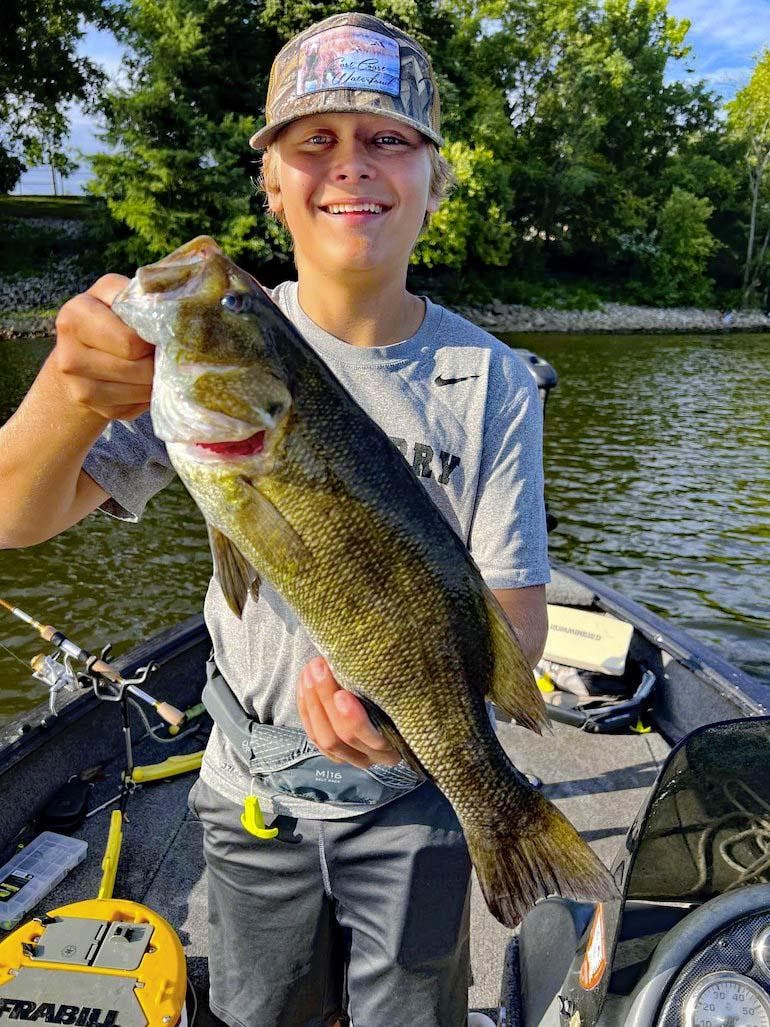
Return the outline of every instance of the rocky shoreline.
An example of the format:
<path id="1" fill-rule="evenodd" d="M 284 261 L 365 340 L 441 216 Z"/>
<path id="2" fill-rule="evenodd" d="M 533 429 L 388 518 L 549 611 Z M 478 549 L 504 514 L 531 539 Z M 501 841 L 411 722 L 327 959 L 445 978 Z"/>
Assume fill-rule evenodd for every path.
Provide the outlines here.
<path id="1" fill-rule="evenodd" d="M 457 312 L 484 328 L 495 333 L 541 334 L 546 333 L 586 334 L 675 333 L 770 332 L 770 316 L 758 311 L 725 312 L 692 308 L 660 308 L 607 303 L 594 310 L 539 309 L 496 301 L 482 307 L 454 306 Z M 34 278 L 0 278 L 0 339 L 39 338 L 54 335 L 55 310 L 70 297 L 91 285 L 93 275 L 85 275 L 74 256 L 61 261 L 56 269 Z"/>
<path id="2" fill-rule="evenodd" d="M 606 303 L 595 310 L 536 309 L 520 305 L 507 305 L 496 301 L 486 307 L 456 307 L 457 312 L 489 331 L 496 333 L 623 334 L 746 332 L 770 332 L 770 316 L 758 311 L 725 311 L 693 308 L 663 308 Z"/>
<path id="3" fill-rule="evenodd" d="M 494 333 L 547 334 L 652 334 L 754 332 L 770 332 L 770 317 L 758 312 L 737 312 L 726 320 L 720 311 L 683 308 L 668 309 L 607 304 L 594 311 L 540 309 L 518 306 L 505 309 L 457 307 L 457 312 L 474 323 Z M 0 311 L 0 340 L 41 338 L 54 335 L 55 314 L 39 314 L 34 311 Z"/>

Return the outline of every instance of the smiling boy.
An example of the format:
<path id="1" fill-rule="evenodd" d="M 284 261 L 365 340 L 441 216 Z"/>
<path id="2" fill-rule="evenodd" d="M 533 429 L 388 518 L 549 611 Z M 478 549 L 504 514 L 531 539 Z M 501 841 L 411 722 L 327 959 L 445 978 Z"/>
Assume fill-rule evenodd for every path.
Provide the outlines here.
<path id="1" fill-rule="evenodd" d="M 536 389 L 525 367 L 503 344 L 467 321 L 405 288 L 409 258 L 426 217 L 438 208 L 449 174 L 439 154 L 439 102 L 429 60 L 415 40 L 367 14 L 343 14 L 312 26 L 289 42 L 273 63 L 264 126 L 251 140 L 265 150 L 262 175 L 269 209 L 291 232 L 299 281 L 279 284 L 271 296 L 374 420 L 387 432 L 474 557 L 485 579 L 502 604 L 533 666 L 540 656 L 546 633 L 544 583 L 548 580 L 539 405 Z M 283 785 L 252 761 L 251 772 L 221 723 L 216 723 L 189 803 L 202 822 L 208 876 L 211 1009 L 231 1027 L 306 1027 L 352 1018 L 357 1027 L 460 1027 L 467 1018 L 469 857 L 456 817 L 440 791 L 402 765 L 354 696 L 340 689 L 290 609 L 265 582 L 258 601 L 249 598 L 240 621 L 230 611 L 214 578 L 204 606 L 215 655 L 211 683 L 235 699 L 243 717 L 269 733 L 273 753 L 279 737 L 309 740 L 329 761 L 314 795 L 300 794 L 291 777 L 302 761 L 287 759 Z M 26 546 L 53 536 L 99 507 L 115 516 L 133 520 L 173 475 L 163 445 L 154 436 L 148 414 L 154 351 L 109 310 L 126 279 L 110 274 L 61 308 L 56 346 L 15 416 L 0 431 L 0 546 Z M 241 824 L 244 798 L 253 791 L 282 830 L 275 840 L 257 840 Z"/>

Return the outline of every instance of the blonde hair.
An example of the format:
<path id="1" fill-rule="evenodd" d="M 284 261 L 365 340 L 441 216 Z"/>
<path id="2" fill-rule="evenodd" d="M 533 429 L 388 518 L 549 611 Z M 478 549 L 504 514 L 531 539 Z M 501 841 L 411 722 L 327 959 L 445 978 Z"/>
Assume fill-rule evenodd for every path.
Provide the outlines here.
<path id="1" fill-rule="evenodd" d="M 265 194 L 265 202 L 268 215 L 288 230 L 288 226 L 283 211 L 277 212 L 270 210 L 268 202 L 268 191 L 276 193 L 279 189 L 279 155 L 274 143 L 265 149 L 262 159 L 261 168 L 256 184 L 257 188 Z M 432 142 L 428 142 L 431 169 L 430 192 L 433 197 L 441 201 L 449 194 L 456 184 L 456 178 L 450 163 Z M 426 211 L 423 228 L 428 224 L 431 215 Z"/>

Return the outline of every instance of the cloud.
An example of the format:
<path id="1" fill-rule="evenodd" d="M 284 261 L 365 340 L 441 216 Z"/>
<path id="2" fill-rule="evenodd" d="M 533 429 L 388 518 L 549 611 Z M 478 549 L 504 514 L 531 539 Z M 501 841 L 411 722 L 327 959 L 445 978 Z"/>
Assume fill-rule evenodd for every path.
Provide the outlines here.
<path id="1" fill-rule="evenodd" d="M 752 65 L 745 64 L 738 66 L 727 66 L 710 71 L 702 75 L 703 79 L 713 86 L 717 86 L 723 84 L 731 85 L 740 88 L 746 84 L 749 80 L 753 69 Z"/>
<path id="2" fill-rule="evenodd" d="M 694 48 L 689 61 L 697 76 L 704 79 L 727 100 L 748 82 L 756 59 L 770 43 L 770 0 L 722 0 L 721 4 L 710 0 L 669 0 L 668 13 L 678 18 L 687 18 L 692 24 L 686 40 Z M 684 77 L 684 67 L 674 65 L 670 72 L 677 77 Z"/>

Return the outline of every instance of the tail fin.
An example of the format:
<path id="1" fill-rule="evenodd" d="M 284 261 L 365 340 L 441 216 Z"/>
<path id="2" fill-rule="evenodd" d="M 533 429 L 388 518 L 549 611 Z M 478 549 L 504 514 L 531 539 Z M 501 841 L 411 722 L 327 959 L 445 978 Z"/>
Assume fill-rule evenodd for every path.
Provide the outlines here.
<path id="1" fill-rule="evenodd" d="M 525 835 L 513 824 L 507 832 L 490 833 L 489 829 L 465 828 L 465 837 L 485 900 L 492 914 L 502 923 L 511 928 L 515 927 L 538 900 L 553 895 L 589 902 L 603 901 L 617 896 L 617 890 L 607 869 L 560 811 L 541 795 L 533 791 L 529 799 L 539 805 L 529 822 L 531 830 Z"/>

